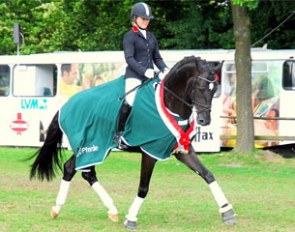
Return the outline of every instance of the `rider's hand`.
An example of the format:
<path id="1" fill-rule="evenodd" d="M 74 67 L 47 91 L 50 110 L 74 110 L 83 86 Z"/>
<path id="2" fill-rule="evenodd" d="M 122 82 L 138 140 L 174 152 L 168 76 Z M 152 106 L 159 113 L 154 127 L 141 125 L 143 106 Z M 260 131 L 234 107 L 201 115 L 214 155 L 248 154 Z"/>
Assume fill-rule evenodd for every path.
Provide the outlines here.
<path id="1" fill-rule="evenodd" d="M 143 74 L 148 78 L 154 78 L 155 74 L 155 71 L 152 69 L 147 69 L 145 73 Z"/>
<path id="2" fill-rule="evenodd" d="M 160 80 L 164 79 L 169 72 L 171 70 L 169 68 L 165 68 L 162 73 L 161 71 L 159 75 Z"/>

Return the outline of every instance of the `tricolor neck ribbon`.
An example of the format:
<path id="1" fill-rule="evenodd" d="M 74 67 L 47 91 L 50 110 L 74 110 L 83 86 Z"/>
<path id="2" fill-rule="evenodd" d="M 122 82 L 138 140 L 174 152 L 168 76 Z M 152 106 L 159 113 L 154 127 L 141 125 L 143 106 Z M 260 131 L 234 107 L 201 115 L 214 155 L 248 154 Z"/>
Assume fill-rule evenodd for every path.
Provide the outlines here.
<path id="1" fill-rule="evenodd" d="M 190 147 L 191 139 L 194 135 L 195 129 L 194 131 L 195 123 L 193 118 L 193 120 L 186 132 L 179 124 L 179 123 L 170 112 L 165 105 L 164 100 L 164 80 L 162 80 L 160 84 L 157 87 L 155 96 L 157 108 L 161 118 L 167 127 L 170 131 L 175 137 L 177 141 L 177 144 L 174 149 L 177 150 L 181 151 L 188 152 Z"/>

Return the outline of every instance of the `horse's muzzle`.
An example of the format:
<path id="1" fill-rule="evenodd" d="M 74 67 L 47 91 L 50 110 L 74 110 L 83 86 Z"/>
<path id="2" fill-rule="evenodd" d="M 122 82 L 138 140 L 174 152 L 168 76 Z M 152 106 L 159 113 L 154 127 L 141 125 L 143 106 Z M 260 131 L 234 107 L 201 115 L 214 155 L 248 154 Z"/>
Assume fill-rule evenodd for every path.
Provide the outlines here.
<path id="1" fill-rule="evenodd" d="M 206 112 L 198 114 L 197 119 L 197 123 L 202 126 L 206 126 L 210 124 L 211 122 L 211 118 L 210 113 L 204 113 Z"/>

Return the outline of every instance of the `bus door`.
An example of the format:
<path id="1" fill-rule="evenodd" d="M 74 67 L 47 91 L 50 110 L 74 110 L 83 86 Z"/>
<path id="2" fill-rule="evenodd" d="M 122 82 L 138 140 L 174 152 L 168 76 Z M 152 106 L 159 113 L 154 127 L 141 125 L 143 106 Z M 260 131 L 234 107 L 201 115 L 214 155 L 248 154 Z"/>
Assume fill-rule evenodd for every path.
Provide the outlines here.
<path id="1" fill-rule="evenodd" d="M 53 116 L 59 108 L 58 103 L 55 97 L 56 93 L 56 87 L 57 69 L 55 65 L 51 64 L 34 65 L 30 64 L 18 64 L 10 68 L 11 76 L 11 88 L 8 95 L 6 97 L 2 97 L 1 107 L 5 110 L 1 110 L 0 129 L 0 145 L 17 146 L 40 146 L 44 141 L 46 134 L 46 130 Z"/>
<path id="2" fill-rule="evenodd" d="M 288 60 L 283 62 L 282 67 L 282 76 L 281 89 L 280 112 L 279 117 L 283 118 L 282 119 L 279 124 L 279 131 L 281 136 L 290 136 L 294 137 L 295 135 L 295 109 L 294 105 L 295 95 L 295 60 Z M 282 141 L 281 144 L 295 143 L 295 141 L 289 140 L 285 140 L 287 141 Z"/>
<path id="3" fill-rule="evenodd" d="M 9 65 L 5 65 L 1 64 L 0 67 L 0 108 L 1 106 L 0 115 L 0 145 L 6 145 L 7 140 L 6 139 L 6 135 L 8 130 L 10 130 L 9 127 L 8 113 L 10 108 L 11 85 L 11 68 Z"/>

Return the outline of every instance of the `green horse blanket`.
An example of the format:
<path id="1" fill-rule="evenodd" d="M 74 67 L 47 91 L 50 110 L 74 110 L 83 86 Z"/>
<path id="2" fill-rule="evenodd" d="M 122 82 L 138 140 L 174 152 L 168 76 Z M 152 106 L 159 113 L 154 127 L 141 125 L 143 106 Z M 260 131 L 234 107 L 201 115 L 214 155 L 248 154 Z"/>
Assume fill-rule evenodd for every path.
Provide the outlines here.
<path id="1" fill-rule="evenodd" d="M 75 95 L 60 109 L 59 118 L 60 127 L 67 136 L 71 146 L 76 156 L 76 170 L 82 169 L 103 162 L 113 148 L 117 146 L 113 139 L 116 133 L 117 118 L 121 104 L 124 100 L 120 100 L 120 96 L 124 94 L 125 87 L 124 76 L 100 86 L 86 90 Z M 159 160 L 164 160 L 170 157 L 177 143 L 177 139 L 170 131 L 161 118 L 157 109 L 155 97 L 155 89 L 156 83 L 160 80 L 156 79 L 138 89 L 136 97 L 129 117 L 127 120 L 125 130 L 123 137 L 124 142 L 130 146 L 138 146 L 145 152 L 151 156 Z M 177 122 L 183 120 L 175 115 Z M 184 124 L 183 129 L 189 126 Z"/>

